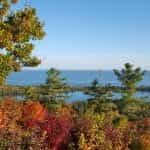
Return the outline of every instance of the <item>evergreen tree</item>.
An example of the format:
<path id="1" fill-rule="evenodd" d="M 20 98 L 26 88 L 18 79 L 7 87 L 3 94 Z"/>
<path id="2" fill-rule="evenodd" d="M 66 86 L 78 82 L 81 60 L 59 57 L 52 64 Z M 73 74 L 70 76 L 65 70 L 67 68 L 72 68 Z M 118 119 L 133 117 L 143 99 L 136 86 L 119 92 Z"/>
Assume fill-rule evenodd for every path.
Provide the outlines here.
<path id="1" fill-rule="evenodd" d="M 85 93 L 86 95 L 87 93 L 90 97 L 89 101 L 96 100 L 98 100 L 102 102 L 103 101 L 107 101 L 105 100 L 111 99 L 111 93 L 107 88 L 100 86 L 99 82 L 97 81 L 99 80 L 93 80 L 91 84 L 91 87 L 90 85 Z"/>
<path id="2" fill-rule="evenodd" d="M 85 93 L 86 94 L 87 94 L 91 97 L 88 100 L 88 107 L 93 111 L 97 113 L 109 111 L 116 109 L 116 105 L 113 103 L 112 102 L 112 96 L 111 92 L 107 87 L 103 87 L 99 84 L 98 80 L 94 80 L 91 85 L 91 87 L 90 85 Z"/>
<path id="3" fill-rule="evenodd" d="M 41 89 L 42 89 L 42 91 L 41 98 L 40 98 L 42 102 L 46 104 L 51 110 L 53 106 L 54 110 L 56 108 L 54 107 L 59 107 L 63 104 L 64 104 L 65 101 L 68 96 L 69 88 L 66 83 L 66 82 L 65 78 L 62 78 L 60 74 L 60 71 L 57 70 L 53 68 L 52 68 L 47 71 L 47 77 L 45 85 L 43 85 Z"/>
<path id="4" fill-rule="evenodd" d="M 122 93 L 124 98 L 128 100 L 132 99 L 134 94 L 135 94 L 136 90 L 137 86 L 136 88 L 138 82 L 140 82 L 142 80 L 145 73 L 145 71 L 142 71 L 140 67 L 139 69 L 139 67 L 134 69 L 132 64 L 128 63 L 127 62 L 124 66 L 124 67 L 121 71 L 119 70 L 114 69 L 114 72 L 118 79 L 121 83 L 124 89 L 124 91 Z"/>
<path id="5" fill-rule="evenodd" d="M 6 78 L 11 72 L 16 71 L 20 71 L 22 67 L 31 66 L 36 66 L 40 64 L 40 60 L 32 55 L 32 52 L 34 48 L 34 46 L 32 43 L 33 40 L 40 40 L 44 37 L 45 33 L 43 30 L 43 23 L 40 22 L 39 19 L 36 14 L 36 9 L 29 7 L 31 8 L 25 8 L 20 10 L 14 11 L 10 11 L 11 7 L 12 4 L 17 3 L 17 0 L 0 0 L 0 51 L 1 49 L 0 56 L 0 85 L 6 84 L 5 83 Z"/>

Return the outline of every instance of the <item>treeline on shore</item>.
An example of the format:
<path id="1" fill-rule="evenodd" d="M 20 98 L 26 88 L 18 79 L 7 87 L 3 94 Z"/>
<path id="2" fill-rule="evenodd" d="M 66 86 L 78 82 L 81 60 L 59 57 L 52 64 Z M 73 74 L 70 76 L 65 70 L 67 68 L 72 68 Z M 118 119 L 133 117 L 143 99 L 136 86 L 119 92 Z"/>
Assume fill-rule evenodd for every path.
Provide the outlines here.
<path id="1" fill-rule="evenodd" d="M 4 85 L 0 87 L 0 95 L 3 96 L 18 96 L 16 95 L 23 96 L 27 96 L 28 90 L 34 89 L 34 92 L 41 93 L 41 94 L 48 89 L 50 92 L 50 90 L 54 91 L 53 90 L 63 93 L 62 92 L 66 93 L 79 92 L 87 93 L 87 92 L 90 88 L 90 86 L 93 86 L 95 83 L 96 88 L 102 91 L 109 91 L 115 93 L 128 93 L 126 92 L 128 89 L 132 89 L 129 91 L 135 91 L 146 92 L 150 92 L 150 85 L 148 86 L 143 86 L 145 85 L 139 86 L 137 86 L 137 83 L 142 80 L 145 73 L 145 71 L 141 71 L 141 69 L 139 68 L 133 69 L 133 67 L 131 64 L 127 63 L 126 65 L 125 63 L 125 68 L 121 70 L 123 71 L 115 70 L 114 68 L 114 72 L 117 77 L 121 82 L 120 86 L 115 86 L 110 84 L 102 85 L 98 81 L 98 79 L 93 80 L 91 83 L 91 85 L 86 86 L 78 86 L 68 85 L 65 78 L 61 78 L 61 72 L 53 68 L 50 69 L 47 73 L 47 78 L 46 80 L 51 77 L 51 79 L 49 80 L 56 80 L 55 82 L 51 83 L 53 81 L 48 81 L 50 82 L 48 84 L 45 80 L 45 84 L 37 85 L 26 86 L 8 85 Z M 58 82 L 59 84 L 63 83 L 57 87 L 57 86 Z M 129 84 L 133 84 L 133 88 L 132 85 Z M 53 86 L 50 85 L 53 84 Z"/>
<path id="2" fill-rule="evenodd" d="M 23 85 L 19 86 L 15 85 L 16 86 L 12 85 L 4 85 L 6 86 L 1 86 L 0 89 L 0 96 L 24 96 L 26 95 L 26 91 L 31 88 L 33 88 L 40 93 L 42 91 L 42 87 L 45 87 L 41 85 L 35 85 L 21 86 Z M 67 93 L 74 92 L 86 92 L 88 90 L 89 86 L 69 86 L 68 84 L 68 89 L 66 89 L 63 91 Z M 126 89 L 124 87 L 118 86 L 114 86 L 109 84 L 104 86 L 99 87 L 100 89 L 105 90 L 106 90 L 118 93 L 122 92 Z M 138 86 L 136 89 L 136 91 L 143 92 L 150 92 L 150 86 L 145 86 L 141 85 L 143 86 Z"/>

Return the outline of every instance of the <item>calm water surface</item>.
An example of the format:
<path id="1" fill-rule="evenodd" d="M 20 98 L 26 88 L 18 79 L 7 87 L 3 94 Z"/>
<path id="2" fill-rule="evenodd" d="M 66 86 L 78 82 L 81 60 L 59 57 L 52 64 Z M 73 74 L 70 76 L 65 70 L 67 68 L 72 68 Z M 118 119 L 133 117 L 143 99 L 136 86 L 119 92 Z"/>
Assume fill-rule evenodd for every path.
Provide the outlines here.
<path id="1" fill-rule="evenodd" d="M 90 84 L 94 79 L 98 79 L 101 84 L 104 85 L 108 84 L 115 85 L 120 85 L 120 84 L 117 79 L 113 72 L 114 71 L 79 71 L 75 70 L 77 71 L 61 71 L 62 74 L 61 75 L 66 78 L 68 84 L 73 85 L 85 86 L 90 85 Z M 22 71 L 17 73 L 13 73 L 8 77 L 7 82 L 8 84 L 17 85 L 39 85 L 44 83 L 46 79 L 46 71 L 48 70 L 24 70 Z M 69 102 L 70 101 L 81 100 L 85 100 L 89 97 L 80 92 L 76 92 L 72 94 L 70 94 Z M 143 79 L 139 84 L 140 85 L 150 86 L 150 72 L 146 72 L 146 73 Z M 150 93 L 148 92 L 139 92 L 135 95 L 138 97 L 150 97 Z"/>

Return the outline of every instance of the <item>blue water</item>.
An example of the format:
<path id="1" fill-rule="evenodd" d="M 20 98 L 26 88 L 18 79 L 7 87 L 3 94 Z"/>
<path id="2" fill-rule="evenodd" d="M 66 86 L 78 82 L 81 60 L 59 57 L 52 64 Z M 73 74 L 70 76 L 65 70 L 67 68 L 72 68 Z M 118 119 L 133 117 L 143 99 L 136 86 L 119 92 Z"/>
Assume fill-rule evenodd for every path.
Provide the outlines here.
<path id="1" fill-rule="evenodd" d="M 117 79 L 113 72 L 114 71 L 61 71 L 61 76 L 66 78 L 66 82 L 70 85 L 86 86 L 91 84 L 90 83 L 95 79 L 98 79 L 101 84 L 104 85 L 108 84 L 115 85 L 120 85 L 120 84 Z M 8 84 L 15 85 L 39 85 L 45 83 L 46 77 L 46 70 L 25 70 L 17 73 L 13 73 L 8 77 L 7 82 Z M 85 100 L 89 97 L 80 92 L 76 92 L 72 94 L 70 94 L 70 96 L 69 101 L 84 100 Z M 150 72 L 146 72 L 146 73 L 143 79 L 139 84 L 140 85 L 150 86 Z M 150 97 L 150 93 L 148 92 L 137 92 L 136 97 Z"/>
<path id="2" fill-rule="evenodd" d="M 120 84 L 117 79 L 113 72 L 114 71 L 61 71 L 61 75 L 66 78 L 68 84 L 73 85 L 78 85 L 82 86 L 89 85 L 94 79 L 98 79 L 101 84 L 103 85 L 107 84 L 116 85 L 120 85 Z M 8 77 L 7 82 L 8 84 L 17 85 L 39 85 L 44 83 L 46 79 L 46 70 L 25 70 L 17 73 L 13 73 Z M 138 84 L 141 85 L 150 86 L 150 72 L 146 72 L 144 79 Z"/>

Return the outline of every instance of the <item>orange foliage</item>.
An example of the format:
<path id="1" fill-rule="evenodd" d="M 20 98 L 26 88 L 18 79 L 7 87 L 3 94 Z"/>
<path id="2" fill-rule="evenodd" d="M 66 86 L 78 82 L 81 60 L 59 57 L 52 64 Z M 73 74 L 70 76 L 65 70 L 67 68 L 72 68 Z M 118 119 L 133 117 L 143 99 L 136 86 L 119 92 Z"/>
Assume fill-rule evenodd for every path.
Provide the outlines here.
<path id="1" fill-rule="evenodd" d="M 23 119 L 21 120 L 26 121 L 31 119 L 37 121 L 42 121 L 46 118 L 48 113 L 47 109 L 42 106 L 39 102 L 35 101 L 36 102 L 30 101 L 26 103 L 25 103 L 23 107 L 23 111 L 22 116 Z"/>
<path id="2" fill-rule="evenodd" d="M 71 119 L 74 117 L 75 113 L 75 112 L 71 107 L 71 105 L 66 105 L 64 106 L 59 109 L 58 110 L 58 114 L 62 116 L 66 116 L 64 117 Z"/>
<path id="3" fill-rule="evenodd" d="M 4 121 L 5 123 L 4 119 L 5 121 L 4 117 L 5 119 L 4 114 L 0 109 L 0 129 L 4 127 L 5 125 Z"/>
<path id="4" fill-rule="evenodd" d="M 12 99 L 6 99 L 0 102 L 0 128 L 2 128 L 6 127 L 10 130 L 15 130 L 18 126 L 18 122 L 21 118 L 22 110 L 22 104 Z"/>
<path id="5" fill-rule="evenodd" d="M 142 135 L 141 135 L 139 139 L 140 144 L 142 148 L 142 150 L 150 150 L 150 133 L 146 133 Z"/>

